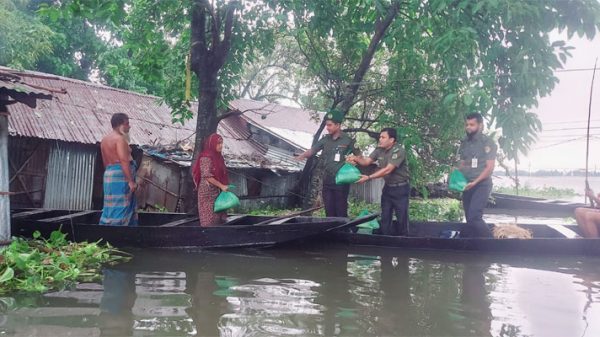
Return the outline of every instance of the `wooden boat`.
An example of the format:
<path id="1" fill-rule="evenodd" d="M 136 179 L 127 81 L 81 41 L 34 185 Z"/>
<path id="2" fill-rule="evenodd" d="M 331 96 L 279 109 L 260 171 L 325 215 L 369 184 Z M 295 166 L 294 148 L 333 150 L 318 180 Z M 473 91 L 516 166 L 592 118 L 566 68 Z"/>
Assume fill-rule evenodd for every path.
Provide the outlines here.
<path id="1" fill-rule="evenodd" d="M 499 193 L 492 193 L 492 201 L 488 206 L 491 208 L 514 210 L 522 210 L 535 211 L 539 213 L 543 212 L 545 214 L 571 216 L 574 214 L 574 210 L 578 207 L 587 207 L 584 204 L 565 201 L 512 195 Z"/>
<path id="2" fill-rule="evenodd" d="M 12 233 L 16 236 L 31 237 L 35 231 L 39 231 L 43 237 L 48 237 L 52 231 L 60 229 L 68 235 L 68 239 L 75 241 L 95 241 L 102 240 L 119 247 L 168 248 L 216 248 L 262 246 L 270 246 L 301 239 L 305 239 L 332 230 L 351 227 L 359 223 L 373 219 L 377 215 L 372 215 L 351 221 L 346 218 L 322 218 L 302 216 L 295 216 L 284 218 L 261 216 L 240 215 L 231 217 L 226 224 L 212 227 L 199 227 L 198 218 L 179 213 L 139 213 L 139 226 L 134 227 L 112 226 L 103 226 L 97 225 L 101 215 L 100 211 L 93 210 L 85 211 L 76 211 L 35 209 L 33 210 L 13 210 L 11 216 Z"/>
<path id="3" fill-rule="evenodd" d="M 517 254 L 539 254 L 558 255 L 567 254 L 600 256 L 600 239 L 587 239 L 579 237 L 579 231 L 576 225 L 519 224 L 519 226 L 532 232 L 533 239 L 458 238 L 443 238 L 439 236 L 445 231 L 460 231 L 464 223 L 450 222 L 411 222 L 409 236 L 401 237 L 393 236 L 362 234 L 336 231 L 328 234 L 325 240 L 343 243 L 354 246 L 365 246 L 418 249 L 471 251 L 482 252 L 495 252 Z"/>

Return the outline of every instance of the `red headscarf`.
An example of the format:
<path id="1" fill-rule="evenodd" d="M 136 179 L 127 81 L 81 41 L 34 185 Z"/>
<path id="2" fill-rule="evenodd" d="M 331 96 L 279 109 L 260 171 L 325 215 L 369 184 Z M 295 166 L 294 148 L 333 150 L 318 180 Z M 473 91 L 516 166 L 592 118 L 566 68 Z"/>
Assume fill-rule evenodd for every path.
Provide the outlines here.
<path id="1" fill-rule="evenodd" d="M 211 170 L 214 178 L 223 184 L 228 185 L 228 178 L 224 159 L 221 153 L 216 150 L 218 143 L 223 141 L 223 139 L 220 135 L 213 133 L 203 141 L 203 148 L 192 168 L 193 179 L 197 186 L 200 184 L 201 179 L 200 158 L 205 157 L 211 159 Z"/>

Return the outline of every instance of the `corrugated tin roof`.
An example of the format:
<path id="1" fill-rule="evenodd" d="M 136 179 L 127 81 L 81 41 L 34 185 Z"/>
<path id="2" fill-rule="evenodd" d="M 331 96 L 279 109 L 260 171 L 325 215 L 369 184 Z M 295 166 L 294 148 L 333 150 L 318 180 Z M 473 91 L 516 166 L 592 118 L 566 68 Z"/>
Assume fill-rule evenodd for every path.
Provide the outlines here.
<path id="1" fill-rule="evenodd" d="M 33 87 L 22 82 L 20 77 L 12 72 L 8 71 L 8 68 L 0 67 L 0 89 L 5 88 L 3 89 L 13 90 L 20 93 L 29 94 L 40 95 L 44 96 L 51 95 L 49 91 L 39 88 Z"/>
<path id="2" fill-rule="evenodd" d="M 167 106 L 158 104 L 158 97 L 144 95 L 77 80 L 34 72 L 17 72 L 25 83 L 48 88 L 58 88 L 65 89 L 66 93 L 55 93 L 53 100 L 38 101 L 38 107 L 34 109 L 23 105 L 15 105 L 9 106 L 10 117 L 9 125 L 14 134 L 21 136 L 60 140 L 70 142 L 94 144 L 100 141 L 105 134 L 111 130 L 110 119 L 113 113 L 120 112 L 128 114 L 132 127 L 130 136 L 133 144 L 154 144 L 162 142 L 172 143 L 190 136 L 194 131 L 193 124 L 191 120 L 183 126 L 171 124 L 170 110 Z"/>
<path id="3" fill-rule="evenodd" d="M 244 112 L 243 116 L 255 123 L 267 127 L 272 127 L 297 131 L 307 132 L 313 134 L 317 130 L 325 113 L 317 111 L 299 108 L 286 106 L 274 103 L 256 101 L 247 99 L 236 99 L 229 103 L 230 109 Z"/>
<path id="4" fill-rule="evenodd" d="M 43 73 L 27 71 L 17 71 L 0 66 L 0 71 L 5 70 L 19 76 L 26 85 L 55 89 L 52 100 L 41 100 L 35 109 L 19 104 L 9 106 L 9 132 L 13 135 L 88 144 L 98 143 L 111 130 L 110 119 L 113 113 L 120 112 L 125 113 L 129 116 L 131 125 L 130 136 L 131 144 L 144 145 L 173 144 L 194 136 L 196 122 L 194 118 L 183 124 L 172 124 L 169 106 L 158 103 L 158 97 L 136 93 L 92 83 Z M 298 171 L 297 165 L 290 165 L 270 160 L 267 155 L 267 147 L 251 139 L 246 120 L 238 116 L 232 116 L 220 122 L 217 132 L 224 137 L 224 154 L 229 167 L 250 167 L 292 171 Z"/>
<path id="5" fill-rule="evenodd" d="M 310 148 L 313 136 L 318 129 L 325 113 L 318 111 L 280 105 L 275 103 L 263 102 L 246 99 L 237 99 L 230 102 L 229 106 L 232 110 L 244 112 L 242 116 L 245 120 L 286 140 L 290 143 L 305 149 Z"/>

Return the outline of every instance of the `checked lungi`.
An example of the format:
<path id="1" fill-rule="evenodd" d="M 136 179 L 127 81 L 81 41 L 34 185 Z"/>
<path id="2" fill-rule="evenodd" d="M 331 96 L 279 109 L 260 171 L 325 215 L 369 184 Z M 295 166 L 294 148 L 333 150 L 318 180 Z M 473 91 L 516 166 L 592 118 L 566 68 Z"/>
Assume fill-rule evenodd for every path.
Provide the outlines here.
<path id="1" fill-rule="evenodd" d="M 138 216 L 136 212 L 136 202 L 134 193 L 131 193 L 127 180 L 122 169 L 121 164 L 112 164 L 107 166 L 103 178 L 104 200 L 102 214 L 99 225 L 128 226 L 138 226 Z M 135 176 L 136 169 L 136 164 L 132 161 L 130 165 L 131 174 Z"/>

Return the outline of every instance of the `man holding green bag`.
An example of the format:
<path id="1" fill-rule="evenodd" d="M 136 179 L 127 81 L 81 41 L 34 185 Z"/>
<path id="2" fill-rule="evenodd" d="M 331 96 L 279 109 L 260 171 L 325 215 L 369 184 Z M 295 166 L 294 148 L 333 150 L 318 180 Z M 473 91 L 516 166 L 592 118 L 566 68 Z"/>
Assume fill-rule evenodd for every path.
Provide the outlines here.
<path id="1" fill-rule="evenodd" d="M 322 197 L 325 208 L 326 217 L 348 217 L 348 198 L 350 185 L 346 184 L 338 185 L 335 178 L 338 171 L 345 163 L 347 155 L 352 153 L 357 154 L 361 153 L 355 147 L 355 141 L 341 131 L 341 125 L 344 116 L 339 111 L 334 110 L 326 114 L 325 118 L 326 122 L 326 129 L 328 134 L 322 137 L 313 148 L 296 157 L 298 161 L 314 155 L 322 151 L 321 157 L 324 161 L 324 171 L 322 193 Z"/>
<path id="2" fill-rule="evenodd" d="M 368 157 L 349 156 L 347 162 L 358 164 L 362 166 L 368 166 L 377 161 L 379 169 L 374 173 L 368 176 L 363 175 L 357 183 L 363 183 L 369 180 L 379 178 L 384 178 L 385 184 L 382 192 L 381 203 L 381 234 L 385 235 L 404 236 L 408 234 L 408 212 L 410 192 L 409 173 L 406 158 L 406 153 L 402 145 L 397 142 L 397 133 L 395 128 L 384 128 L 380 134 L 378 146 Z M 395 212 L 398 226 L 394 226 L 393 219 L 392 219 Z"/>
<path id="3" fill-rule="evenodd" d="M 466 116 L 465 125 L 466 136 L 462 141 L 459 148 L 460 162 L 459 169 L 464 175 L 468 182 L 464 188 L 463 195 L 463 206 L 466 218 L 467 224 L 462 236 L 467 237 L 492 237 L 491 232 L 483 219 L 483 211 L 487 204 L 492 188 L 492 181 L 491 176 L 493 172 L 495 164 L 497 149 L 495 142 L 489 137 L 483 134 L 483 119 L 481 114 L 477 113 L 473 113 Z"/>

